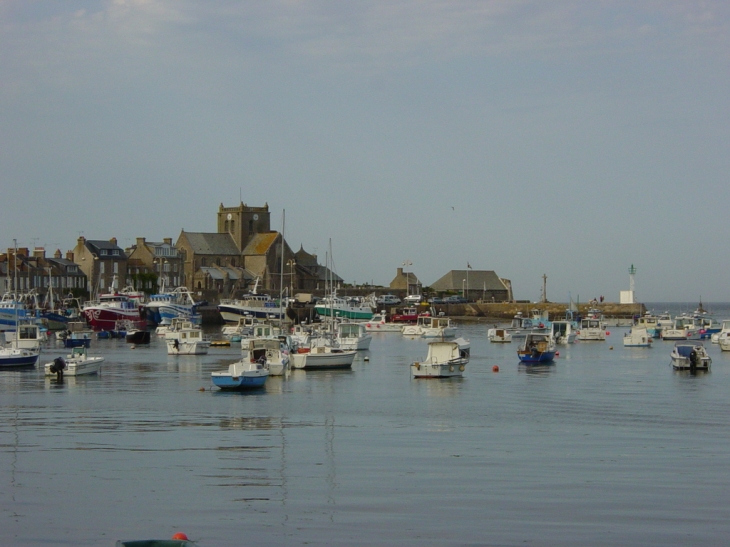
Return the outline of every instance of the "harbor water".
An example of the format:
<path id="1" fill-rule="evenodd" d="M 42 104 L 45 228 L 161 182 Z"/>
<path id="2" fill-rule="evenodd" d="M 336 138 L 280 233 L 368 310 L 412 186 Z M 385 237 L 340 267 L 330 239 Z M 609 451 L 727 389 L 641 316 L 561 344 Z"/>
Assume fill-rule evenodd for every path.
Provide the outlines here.
<path id="1" fill-rule="evenodd" d="M 360 352 L 351 371 L 294 371 L 287 377 L 270 377 L 263 389 L 248 393 L 222 393 L 210 384 L 210 374 L 239 358 L 240 346 L 213 348 L 205 356 L 168 356 L 162 340 L 134 348 L 122 340 L 94 340 L 89 352 L 106 357 L 100 376 L 66 377 L 62 384 L 43 376 L 42 364 L 67 351 L 58 346 L 45 347 L 36 369 L 0 371 L 0 544 L 31 546 L 113 546 L 117 540 L 168 538 L 181 530 L 202 547 L 335 545 L 340 546 L 673 546 L 726 544 L 730 529 L 730 355 L 704 340 L 713 360 L 709 373 L 674 372 L 669 359 L 673 342 L 657 340 L 651 348 L 623 348 L 624 328 L 610 327 L 607 342 L 581 342 L 560 348 L 553 365 L 525 366 L 517 362 L 517 344 L 489 344 L 486 323 L 460 324 L 458 335 L 471 340 L 471 359 L 462 379 L 411 379 L 409 364 L 426 356 L 428 342 L 395 334 L 375 334 L 369 351 Z M 717 319 L 730 318 L 729 305 L 714 305 Z M 692 311 L 656 304 L 654 311 Z"/>

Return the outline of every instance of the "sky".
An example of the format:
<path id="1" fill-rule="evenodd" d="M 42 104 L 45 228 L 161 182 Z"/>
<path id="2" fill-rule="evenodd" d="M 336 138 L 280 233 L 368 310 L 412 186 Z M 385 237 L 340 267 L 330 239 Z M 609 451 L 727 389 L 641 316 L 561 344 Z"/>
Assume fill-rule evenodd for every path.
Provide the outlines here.
<path id="1" fill-rule="evenodd" d="M 515 298 L 538 300 L 545 274 L 550 301 L 586 300 L 601 295 L 613 302 L 629 287 L 629 266 L 636 266 L 635 289 L 639 302 L 729 301 L 728 247 L 721 242 L 730 199 L 730 5 L 727 1 L 631 0 L 349 0 L 244 0 L 0 0 L 0 185 L 4 212 L 0 216 L 0 247 L 44 246 L 48 252 L 71 250 L 80 234 L 89 239 L 117 239 L 124 248 L 141 236 L 153 241 L 178 237 L 181 231 L 215 232 L 218 205 L 270 205 L 272 229 L 281 230 L 284 210 L 287 243 L 317 254 L 323 264 L 331 246 L 335 271 L 348 282 L 388 285 L 403 264 L 427 286 L 452 269 L 492 270 L 512 281 Z"/>

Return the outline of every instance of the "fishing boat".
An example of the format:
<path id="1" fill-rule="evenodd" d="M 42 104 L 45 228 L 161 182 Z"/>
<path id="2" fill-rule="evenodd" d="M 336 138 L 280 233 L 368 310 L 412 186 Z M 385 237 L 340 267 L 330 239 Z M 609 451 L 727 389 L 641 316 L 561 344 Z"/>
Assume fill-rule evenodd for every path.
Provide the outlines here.
<path id="1" fill-rule="evenodd" d="M 33 322 L 23 321 L 19 320 L 17 327 L 13 330 L 5 332 L 5 338 L 6 344 L 15 347 L 25 349 L 40 349 L 41 342 L 45 341 L 46 337 L 39 326 Z"/>
<path id="2" fill-rule="evenodd" d="M 98 299 L 86 303 L 82 308 L 84 315 L 89 326 L 96 331 L 110 331 L 115 329 L 118 321 L 138 321 L 144 318 L 144 312 L 141 298 L 129 288 L 122 292 L 116 292 L 100 295 Z"/>
<path id="3" fill-rule="evenodd" d="M 700 340 L 701 338 L 700 330 L 695 328 L 693 317 L 685 316 L 680 316 L 675 318 L 671 328 L 662 328 L 662 336 L 664 340 Z"/>
<path id="4" fill-rule="evenodd" d="M 223 338 L 232 342 L 240 342 L 242 338 L 250 336 L 252 332 L 254 324 L 255 324 L 259 321 L 255 317 L 244 316 L 239 318 L 235 324 L 224 325 L 221 329 L 221 334 Z"/>
<path id="5" fill-rule="evenodd" d="M 438 316 L 419 316 L 417 323 L 414 325 L 407 324 L 403 326 L 401 331 L 404 336 L 420 336 L 428 338 L 447 338 L 455 336 L 456 332 L 456 328 L 450 318 Z"/>
<path id="6" fill-rule="evenodd" d="M 551 322 L 550 329 L 550 333 L 555 344 L 572 344 L 575 342 L 577 335 L 576 323 L 567 319 L 565 320 L 556 320 Z"/>
<path id="7" fill-rule="evenodd" d="M 511 343 L 512 339 L 512 335 L 504 328 L 490 328 L 487 333 L 487 337 L 491 343 Z"/>
<path id="8" fill-rule="evenodd" d="M 187 287 L 177 287 L 169 291 L 164 291 L 164 284 L 159 294 L 151 295 L 145 306 L 147 321 L 155 325 L 169 325 L 174 318 L 178 318 L 190 321 L 196 324 L 201 324 L 201 315 L 196 312 L 196 303 L 192 294 Z"/>
<path id="9" fill-rule="evenodd" d="M 314 307 L 316 313 L 323 317 L 338 317 L 346 319 L 361 320 L 370 320 L 373 316 L 373 307 L 369 301 L 362 302 L 358 300 L 342 298 L 337 296 L 335 290 L 331 295 L 319 300 Z"/>
<path id="10" fill-rule="evenodd" d="M 101 366 L 105 359 L 103 356 L 88 356 L 86 347 L 75 347 L 70 354 L 65 357 L 58 357 L 51 362 L 44 364 L 44 372 L 46 376 L 57 375 L 61 372 L 61 375 L 76 376 L 95 374 L 99 373 Z"/>
<path id="11" fill-rule="evenodd" d="M 260 278 L 257 277 L 252 292 L 245 295 L 238 299 L 222 299 L 217 308 L 225 322 L 230 323 L 237 323 L 240 317 L 244 316 L 261 319 L 269 319 L 282 320 L 284 313 L 280 304 L 267 294 L 258 294 L 258 287 Z"/>
<path id="12" fill-rule="evenodd" d="M 556 348 L 551 335 L 547 333 L 539 333 L 531 332 L 526 334 L 525 339 L 521 345 L 517 352 L 520 361 L 524 363 L 539 363 L 552 362 L 556 354 Z"/>
<path id="13" fill-rule="evenodd" d="M 37 349 L 32 349 L 12 347 L 2 347 L 0 350 L 0 369 L 6 368 L 17 367 L 34 366 L 38 360 L 40 351 Z"/>
<path id="14" fill-rule="evenodd" d="M 513 318 L 509 327 L 507 327 L 507 332 L 514 338 L 524 338 L 528 332 L 545 332 L 545 325 L 540 323 L 534 323 L 532 319 L 523 316 L 522 312 L 517 312 Z"/>
<path id="15" fill-rule="evenodd" d="M 299 347 L 296 353 L 292 353 L 290 357 L 292 368 L 301 369 L 334 369 L 351 368 L 353 362 L 356 355 L 357 351 L 353 350 L 346 350 L 334 346 L 331 338 L 326 336 L 320 336 L 315 338 L 310 338 L 310 347 Z"/>
<path id="16" fill-rule="evenodd" d="M 363 323 L 367 332 L 401 332 L 402 324 L 395 323 L 388 321 L 386 312 L 384 310 L 376 314 L 375 313 L 371 319 Z"/>
<path id="17" fill-rule="evenodd" d="M 79 347 L 84 347 L 89 348 L 91 343 L 93 332 L 88 330 L 78 330 L 74 331 L 69 330 L 57 332 L 56 335 L 57 339 L 62 340 L 64 347 L 68 348 Z"/>
<path id="18" fill-rule="evenodd" d="M 652 347 L 653 339 L 649 334 L 648 329 L 645 327 L 634 325 L 628 332 L 624 334 L 623 341 L 624 347 Z"/>
<path id="19" fill-rule="evenodd" d="M 639 316 L 636 320 L 634 324 L 637 327 L 646 329 L 648 335 L 653 338 L 659 338 L 663 329 L 659 325 L 659 318 L 655 316 L 650 312 L 646 312 L 643 316 Z"/>
<path id="20" fill-rule="evenodd" d="M 701 343 L 694 344 L 677 342 L 671 352 L 672 365 L 675 370 L 708 370 L 712 361 L 705 348 Z"/>
<path id="21" fill-rule="evenodd" d="M 438 378 L 461 377 L 470 358 L 470 342 L 463 338 L 447 341 L 429 341 L 427 357 L 423 361 L 419 361 L 412 363 L 411 368 L 412 375 L 417 378 Z"/>
<path id="22" fill-rule="evenodd" d="M 730 320 L 723 320 L 720 326 L 720 330 L 716 333 L 711 334 L 711 343 L 715 343 L 715 344 L 719 343 L 721 335 L 722 337 L 724 334 L 727 339 L 727 333 L 730 333 Z"/>
<path id="23" fill-rule="evenodd" d="M 588 311 L 587 316 L 581 319 L 578 334 L 580 341 L 605 341 L 607 333 L 606 330 L 606 324 L 602 314 L 598 309 L 593 308 Z"/>
<path id="24" fill-rule="evenodd" d="M 391 312 L 391 322 L 396 323 L 416 323 L 418 319 L 419 315 L 418 309 L 415 307 L 409 307 L 405 308 L 397 308 Z"/>
<path id="25" fill-rule="evenodd" d="M 33 318 L 33 314 L 29 312 L 22 297 L 19 297 L 13 293 L 7 292 L 2 297 L 0 301 L 0 331 L 11 331 L 15 329 L 19 321 L 26 321 Z"/>
<path id="26" fill-rule="evenodd" d="M 365 350 L 369 349 L 370 344 L 372 337 L 367 331 L 364 325 L 360 323 L 348 322 L 342 322 L 337 325 L 335 342 L 339 348 L 346 350 Z"/>
<path id="27" fill-rule="evenodd" d="M 121 326 L 118 327 L 118 332 L 124 332 L 126 342 L 134 344 L 149 344 L 151 340 L 151 335 L 146 326 L 146 322 L 142 321 L 129 321 L 128 320 L 121 322 Z"/>
<path id="28" fill-rule="evenodd" d="M 282 349 L 282 344 L 280 338 L 254 338 L 248 340 L 246 345 L 242 345 L 242 361 L 257 362 L 263 365 L 269 371 L 269 375 L 274 376 L 280 376 L 285 374 L 289 369 L 290 358 L 288 352 Z"/>
<path id="29" fill-rule="evenodd" d="M 268 369 L 261 363 L 257 361 L 251 362 L 250 359 L 243 359 L 229 365 L 226 371 L 211 372 L 211 379 L 213 384 L 223 390 L 242 390 L 253 389 L 263 387 L 270 373 Z"/>
<path id="30" fill-rule="evenodd" d="M 201 328 L 189 321 L 178 320 L 180 321 L 174 330 L 168 330 L 165 336 L 168 355 L 203 355 L 208 353 L 211 342 L 205 339 Z"/>

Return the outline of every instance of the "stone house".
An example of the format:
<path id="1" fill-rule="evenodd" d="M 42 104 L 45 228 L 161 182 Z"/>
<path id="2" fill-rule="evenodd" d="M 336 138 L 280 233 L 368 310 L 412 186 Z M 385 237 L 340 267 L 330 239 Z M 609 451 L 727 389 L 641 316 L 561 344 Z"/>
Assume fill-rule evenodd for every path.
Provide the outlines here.
<path id="1" fill-rule="evenodd" d="M 389 285 L 390 289 L 395 292 L 401 292 L 405 295 L 421 294 L 421 284 L 416 275 L 412 272 L 404 272 L 404 268 L 398 267 L 396 275 Z"/>
<path id="2" fill-rule="evenodd" d="M 183 255 L 172 242 L 172 238 L 164 238 L 162 242 L 151 242 L 142 237 L 138 237 L 135 244 L 126 250 L 128 257 L 128 274 L 132 284 L 135 288 L 149 292 L 156 292 L 160 290 L 164 281 L 164 286 L 169 289 L 185 285 L 183 268 L 184 264 Z"/>
<path id="3" fill-rule="evenodd" d="M 74 262 L 87 277 L 89 295 L 97 295 L 105 291 L 119 290 L 127 285 L 127 272 L 128 258 L 124 250 L 118 246 L 116 237 L 109 240 L 88 240 L 83 236 L 78 238 L 77 243 L 72 252 Z"/>
<path id="4" fill-rule="evenodd" d="M 0 274 L 3 280 L 3 292 L 13 291 L 26 292 L 34 291 L 43 298 L 52 287 L 55 301 L 61 299 L 69 293 L 79 295 L 85 292 L 87 288 L 87 277 L 73 261 L 72 252 L 68 252 L 66 258 L 62 256 L 61 251 L 57 250 L 52 258 L 46 256 L 45 248 L 36 247 L 31 255 L 28 248 L 17 248 L 17 260 L 14 259 L 15 249 L 8 249 L 7 253 L 0 256 Z"/>
<path id="5" fill-rule="evenodd" d="M 469 301 L 500 302 L 512 301 L 511 284 L 509 280 L 501 279 L 494 271 L 466 269 L 468 270 L 452 270 L 443 276 L 431 285 L 431 289 L 441 294 L 448 293 L 455 293 L 465 296 Z"/>

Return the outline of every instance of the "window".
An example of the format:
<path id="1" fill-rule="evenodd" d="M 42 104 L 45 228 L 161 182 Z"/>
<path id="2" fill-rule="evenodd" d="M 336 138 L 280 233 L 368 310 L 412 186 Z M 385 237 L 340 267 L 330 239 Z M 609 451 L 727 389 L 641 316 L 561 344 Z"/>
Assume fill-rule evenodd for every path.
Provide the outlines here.
<path id="1" fill-rule="evenodd" d="M 114 274 L 118 274 L 119 272 L 119 263 L 115 262 L 113 262 L 113 270 Z"/>
<path id="2" fill-rule="evenodd" d="M 99 272 L 100 274 L 104 274 L 105 272 L 105 263 L 100 261 L 99 266 Z"/>

